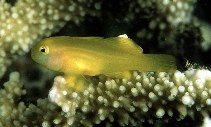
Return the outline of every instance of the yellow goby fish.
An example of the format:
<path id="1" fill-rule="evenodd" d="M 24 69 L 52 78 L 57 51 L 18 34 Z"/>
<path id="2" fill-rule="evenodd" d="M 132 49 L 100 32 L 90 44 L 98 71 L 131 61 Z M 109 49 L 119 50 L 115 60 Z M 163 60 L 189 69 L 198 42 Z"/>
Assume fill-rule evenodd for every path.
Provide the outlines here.
<path id="1" fill-rule="evenodd" d="M 80 79 L 82 81 L 80 76 L 85 75 L 90 76 L 94 76 L 98 75 L 103 74 L 110 77 L 123 78 L 130 78 L 130 73 L 128 72 L 132 70 L 149 71 L 176 71 L 176 64 L 175 59 L 173 56 L 161 54 L 143 54 L 143 50 L 129 38 L 121 37 L 101 38 L 103 37 L 76 37 L 62 36 L 58 36 L 54 37 L 47 38 L 42 41 L 34 46 L 31 51 L 31 56 L 33 60 L 51 70 L 62 72 L 64 72 L 65 77 L 68 82 L 75 82 L 76 84 L 76 79 Z M 81 88 L 75 88 L 80 90 Z"/>

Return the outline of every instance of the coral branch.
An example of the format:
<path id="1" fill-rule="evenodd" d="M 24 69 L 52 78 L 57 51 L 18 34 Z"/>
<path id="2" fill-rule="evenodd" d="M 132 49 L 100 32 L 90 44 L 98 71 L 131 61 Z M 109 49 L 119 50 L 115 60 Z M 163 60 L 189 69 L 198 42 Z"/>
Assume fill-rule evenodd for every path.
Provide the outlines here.
<path id="1" fill-rule="evenodd" d="M 55 80 L 54 85 L 49 94 L 51 100 L 61 106 L 63 111 L 67 114 L 67 118 L 73 121 L 68 125 L 76 125 L 91 126 L 94 124 L 99 124 L 106 120 L 106 124 L 111 124 L 115 122 L 122 126 L 128 125 L 139 126 L 146 122 L 155 124 L 157 119 L 163 122 L 173 118 L 180 121 L 187 117 L 193 117 L 198 112 L 210 112 L 211 98 L 210 87 L 211 89 L 211 72 L 207 70 L 189 70 L 183 73 L 178 71 L 173 74 L 164 72 L 156 73 L 133 72 L 133 77 L 130 81 L 117 79 L 106 79 L 102 76 L 97 79 L 92 79 L 92 83 L 87 85 L 87 89 L 81 93 L 73 92 L 65 83 L 64 78 L 60 77 L 56 77 Z"/>

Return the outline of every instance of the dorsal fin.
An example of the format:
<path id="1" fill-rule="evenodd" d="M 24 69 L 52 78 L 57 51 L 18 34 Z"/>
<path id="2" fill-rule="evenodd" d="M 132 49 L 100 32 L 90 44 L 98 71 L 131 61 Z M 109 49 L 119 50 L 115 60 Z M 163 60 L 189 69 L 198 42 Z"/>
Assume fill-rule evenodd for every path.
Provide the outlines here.
<path id="1" fill-rule="evenodd" d="M 111 46 L 119 46 L 126 51 L 127 51 L 133 54 L 141 54 L 143 53 L 143 49 L 132 40 L 133 39 L 122 37 L 109 37 L 111 38 L 107 38 L 103 39 L 107 41 L 105 42 L 115 42 L 113 43 L 109 43 L 114 45 Z"/>
<path id="2" fill-rule="evenodd" d="M 120 43 L 124 46 L 129 47 L 131 49 L 136 50 L 136 52 L 143 53 L 143 49 L 138 45 L 131 39 L 130 38 L 118 37 L 120 39 L 119 43 Z"/>

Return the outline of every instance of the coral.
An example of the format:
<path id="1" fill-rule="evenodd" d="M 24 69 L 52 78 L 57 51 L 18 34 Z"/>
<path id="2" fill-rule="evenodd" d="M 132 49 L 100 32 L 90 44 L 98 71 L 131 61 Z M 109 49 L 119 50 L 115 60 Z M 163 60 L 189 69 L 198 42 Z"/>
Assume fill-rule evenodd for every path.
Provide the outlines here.
<path id="1" fill-rule="evenodd" d="M 63 77 L 56 77 L 55 80 L 54 85 L 50 91 L 49 95 L 50 99 L 61 107 L 69 122 L 68 124 L 74 126 L 92 126 L 95 124 L 103 124 L 111 126 L 114 122 L 121 126 L 131 125 L 132 126 L 141 126 L 145 123 L 164 125 L 166 121 L 170 121 L 173 119 L 178 122 L 188 117 L 194 118 L 195 114 L 205 112 L 210 113 L 211 109 L 210 107 L 211 103 L 211 72 L 207 70 L 196 70 L 192 69 L 183 73 L 178 71 L 172 74 L 163 72 L 158 73 L 148 72 L 133 72 L 133 75 L 132 79 L 128 81 L 123 79 L 110 79 L 100 75 L 99 79 L 92 78 L 90 84 L 87 84 L 87 89 L 81 93 L 74 92 L 66 85 Z"/>
<path id="2" fill-rule="evenodd" d="M 168 123 L 172 124 L 172 122 L 177 125 L 181 121 L 189 117 L 194 120 L 197 120 L 197 115 L 210 114 L 211 96 L 210 92 L 211 82 L 211 72 L 207 70 L 195 70 L 191 69 L 183 73 L 178 71 L 174 73 L 168 73 L 162 72 L 158 73 L 148 72 L 140 72 L 134 71 L 133 76 L 131 80 L 119 79 L 111 79 L 102 75 L 98 77 L 93 77 L 89 78 L 90 84 L 87 84 L 87 89 L 83 92 L 79 93 L 72 91 L 70 87 L 66 85 L 63 77 L 59 76 L 55 78 L 54 85 L 50 91 L 49 96 L 50 100 L 49 102 L 48 98 L 42 99 L 38 99 L 36 105 L 24 103 L 23 99 L 25 94 L 27 95 L 26 91 L 22 89 L 23 85 L 18 72 L 12 72 L 8 81 L 4 84 L 4 88 L 0 92 L 0 110 L 1 108 L 0 117 L 0 126 L 17 126 L 15 127 L 40 126 L 46 127 L 55 126 L 61 127 L 76 126 L 93 126 L 97 124 L 109 126 L 115 125 L 122 126 L 128 125 L 131 126 L 142 126 L 147 123 L 156 126 L 166 125 Z M 54 101 L 57 105 L 56 105 L 50 101 Z"/>
<path id="3" fill-rule="evenodd" d="M 10 77 L 8 82 L 4 83 L 4 89 L 1 89 L 0 92 L 0 111 L 1 109 L 0 116 L 0 126 L 4 127 L 7 126 L 15 126 L 19 127 L 21 124 L 22 126 L 21 122 L 24 118 L 22 115 L 26 107 L 24 103 L 20 101 L 22 95 L 26 94 L 26 91 L 22 89 L 23 84 L 20 81 L 20 77 L 18 72 L 14 72 L 10 74 Z"/>
<path id="4" fill-rule="evenodd" d="M 61 123 L 65 123 L 66 118 L 64 116 L 62 112 L 61 114 L 61 109 L 46 98 L 47 99 L 38 99 L 36 105 L 32 104 L 28 104 L 23 102 L 23 96 L 26 95 L 26 90 L 22 89 L 23 85 L 21 82 L 20 75 L 18 72 L 12 72 L 10 75 L 9 82 L 8 80 L 5 84 L 4 82 L 4 87 L 5 88 L 0 91 L 0 111 L 1 109 L 0 116 L 0 126 L 3 127 L 21 127 L 34 126 L 32 127 L 39 126 L 48 127 L 55 123 L 55 125 L 58 121 L 60 122 L 60 126 L 62 125 Z"/>

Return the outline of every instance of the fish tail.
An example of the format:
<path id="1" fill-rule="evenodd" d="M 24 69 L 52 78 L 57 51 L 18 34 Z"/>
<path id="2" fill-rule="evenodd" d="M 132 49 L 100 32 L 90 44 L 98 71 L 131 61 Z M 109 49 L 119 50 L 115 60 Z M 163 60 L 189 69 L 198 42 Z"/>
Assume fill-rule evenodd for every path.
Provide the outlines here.
<path id="1" fill-rule="evenodd" d="M 175 57 L 171 56 L 172 55 L 156 54 L 143 54 L 141 57 L 140 61 L 138 66 L 140 71 L 149 71 L 158 72 L 156 71 L 161 72 L 172 72 L 176 70 L 177 69 L 176 65 L 176 61 Z"/>

